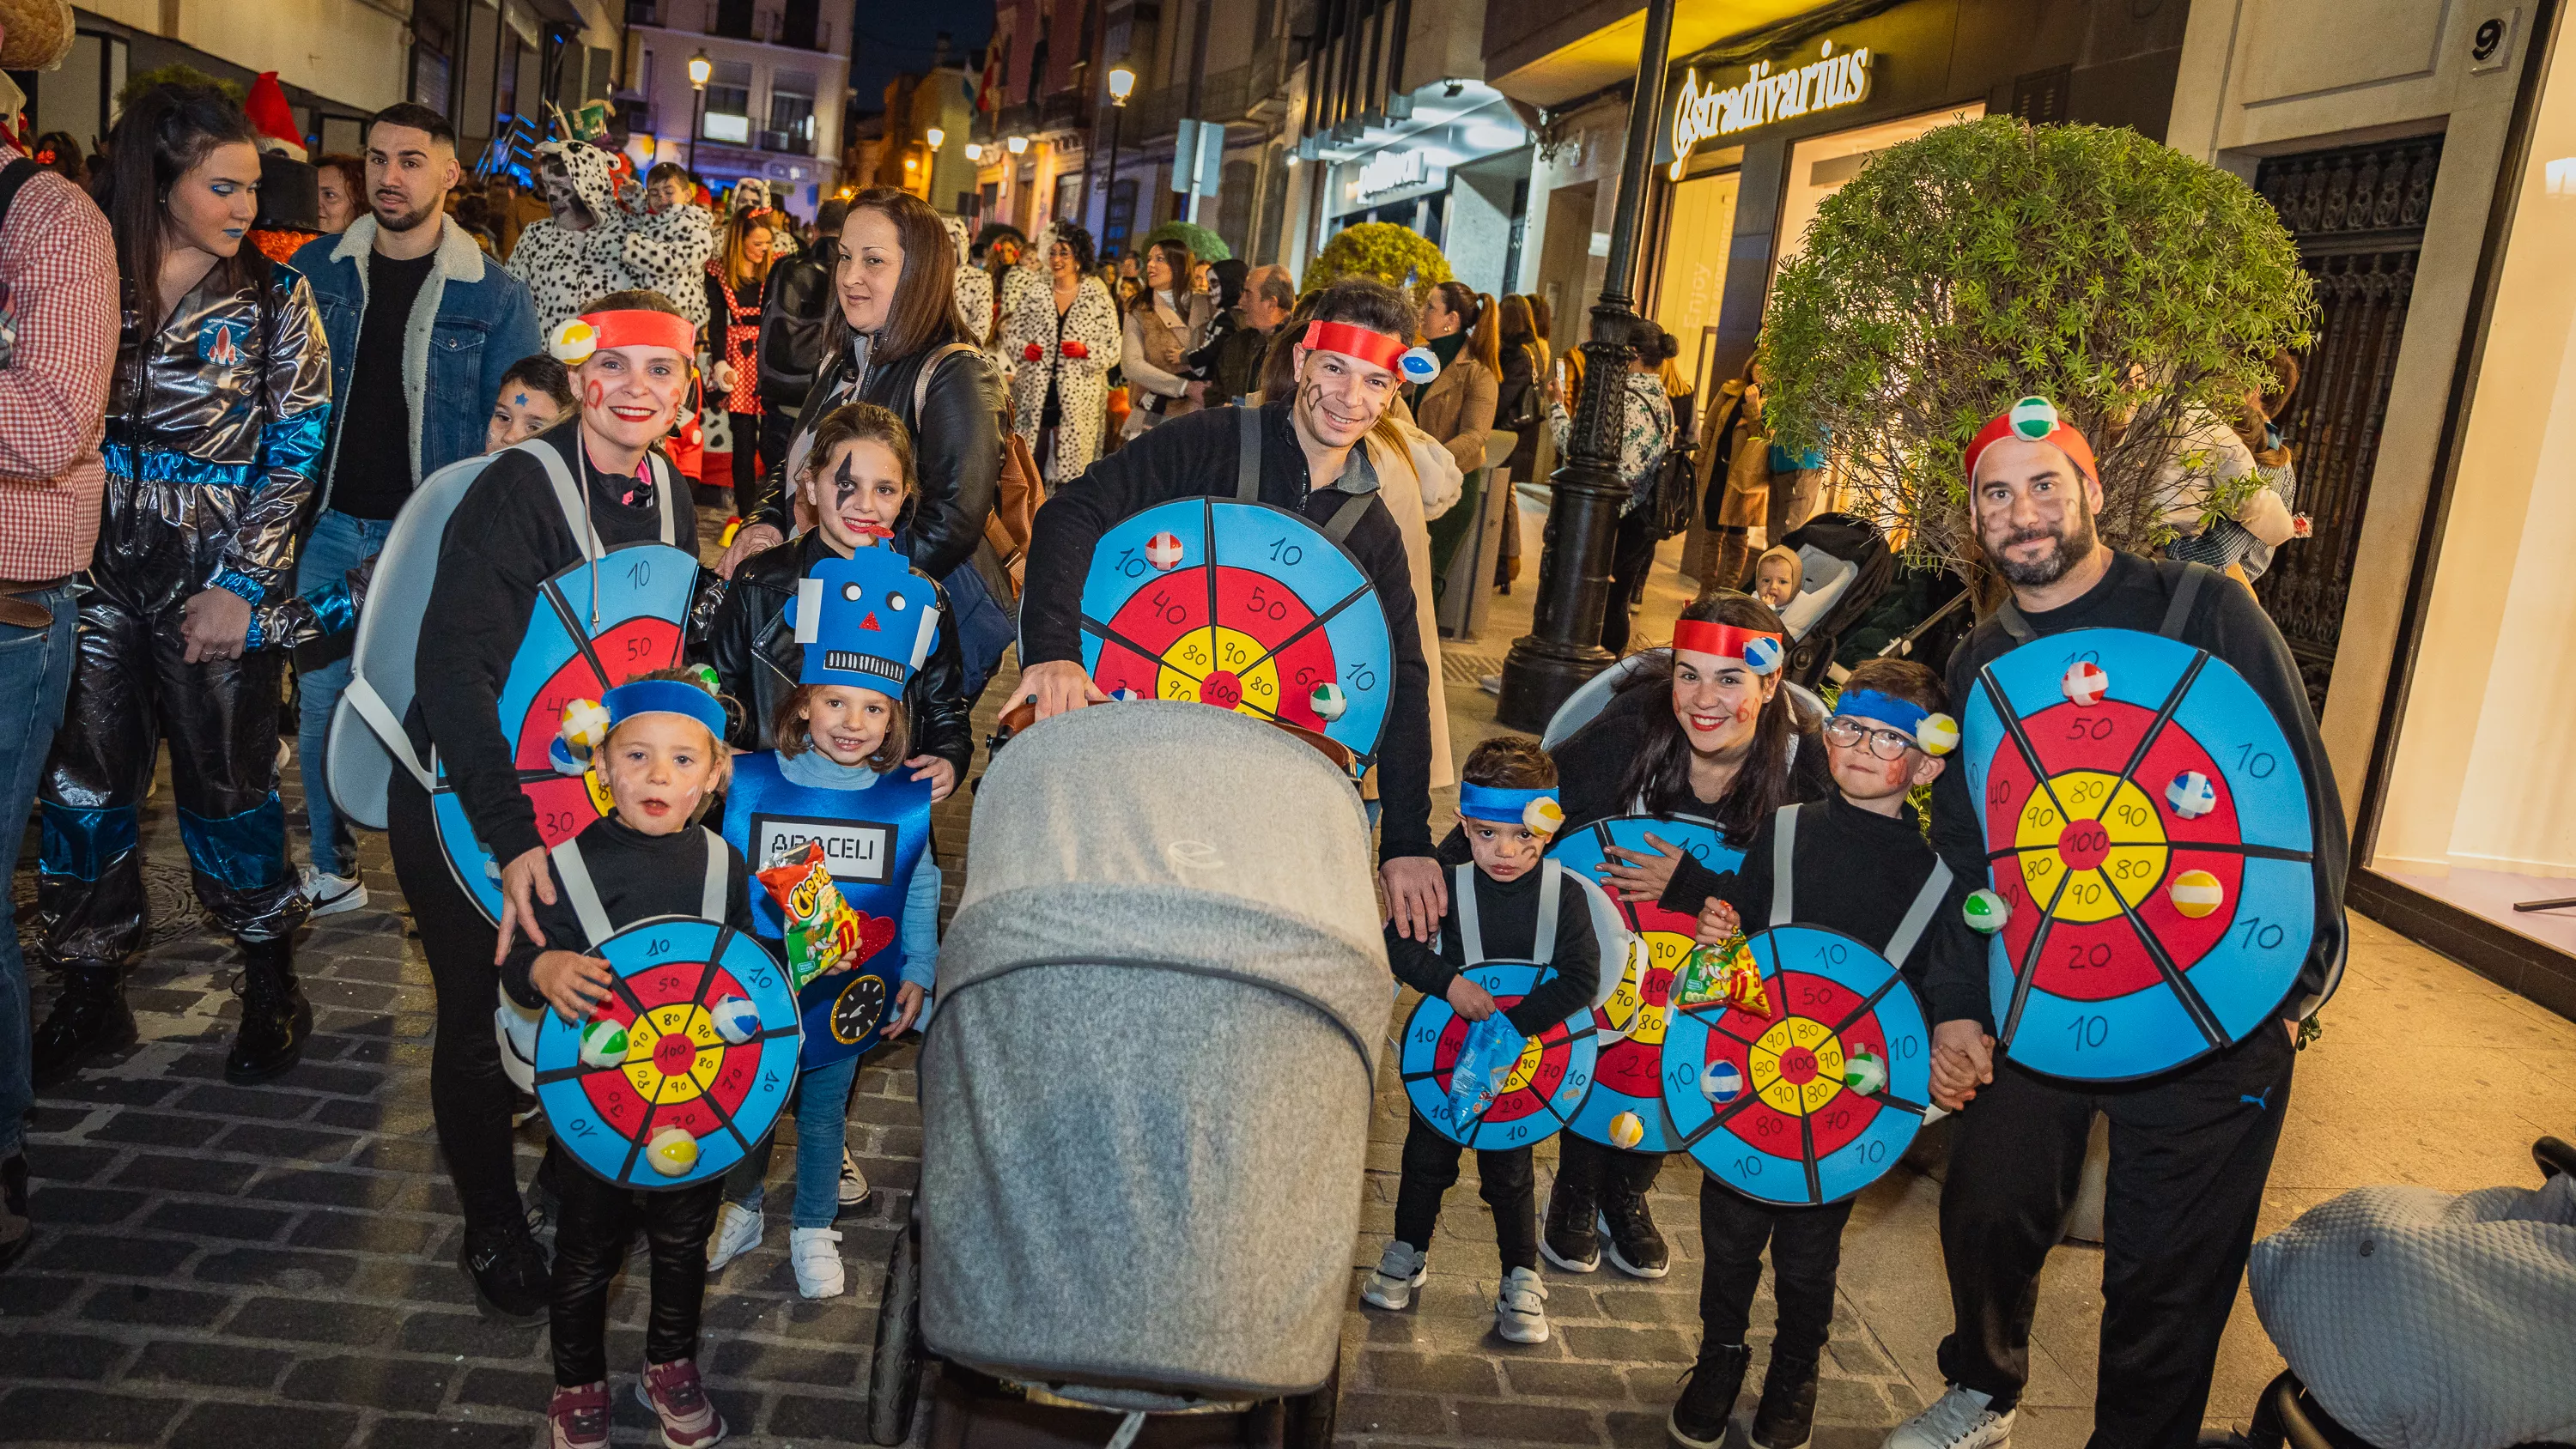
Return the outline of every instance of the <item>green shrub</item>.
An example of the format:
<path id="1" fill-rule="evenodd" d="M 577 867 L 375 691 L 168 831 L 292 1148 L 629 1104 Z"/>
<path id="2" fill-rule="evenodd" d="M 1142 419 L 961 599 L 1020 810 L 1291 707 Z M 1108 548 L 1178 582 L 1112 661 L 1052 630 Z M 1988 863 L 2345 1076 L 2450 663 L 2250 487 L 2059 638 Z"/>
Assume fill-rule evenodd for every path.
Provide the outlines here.
<path id="1" fill-rule="evenodd" d="M 215 87 L 238 102 L 247 94 L 241 83 L 216 77 L 183 63 L 173 63 L 132 75 L 117 94 L 116 103 L 120 112 L 137 97 L 157 85 L 169 84 Z"/>
<path id="2" fill-rule="evenodd" d="M 1142 255 L 1144 249 L 1160 241 L 1178 241 L 1189 249 L 1193 258 L 1200 263 L 1232 259 L 1233 253 L 1218 234 L 1208 228 L 1184 221 L 1174 220 L 1154 228 L 1138 245 L 1138 255 Z"/>
<path id="3" fill-rule="evenodd" d="M 1780 269 L 1765 330 L 1766 418 L 1788 448 L 1829 446 L 1860 495 L 1858 507 L 1904 532 L 1908 559 L 1966 572 L 1978 553 L 1966 515 L 1960 451 L 1984 423 L 2022 395 L 2045 395 L 2096 447 L 2106 496 L 2099 531 L 2112 547 L 2146 551 L 2173 534 L 2161 518 L 2174 499 L 2156 480 L 2181 431 L 2206 414 L 2235 418 L 2243 395 L 2266 385 L 2274 352 L 2307 346 L 2316 305 L 2289 235 L 2274 211 L 2239 178 L 2123 128 L 2030 125 L 2006 116 L 1942 127 L 1881 153 L 1822 207 L 1799 255 Z M 2256 484 L 2249 480 L 2212 498 L 2223 509 Z"/>
<path id="4" fill-rule="evenodd" d="M 1408 291 L 1417 305 L 1426 299 L 1431 287 L 1454 278 L 1442 251 L 1409 228 L 1389 223 L 1358 223 L 1334 235 L 1308 266 L 1302 282 L 1309 293 L 1348 276 L 1367 277 Z"/>

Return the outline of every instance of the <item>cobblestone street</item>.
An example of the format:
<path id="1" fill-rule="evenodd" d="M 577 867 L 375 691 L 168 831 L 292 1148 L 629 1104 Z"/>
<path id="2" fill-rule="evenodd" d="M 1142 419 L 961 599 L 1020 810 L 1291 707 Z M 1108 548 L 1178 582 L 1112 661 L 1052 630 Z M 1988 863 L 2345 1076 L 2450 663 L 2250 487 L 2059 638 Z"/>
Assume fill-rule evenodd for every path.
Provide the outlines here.
<path id="1" fill-rule="evenodd" d="M 373 907 L 314 925 L 301 954 L 319 1021 L 305 1064 L 273 1084 L 241 1090 L 220 1082 L 234 951 L 194 928 L 166 787 L 144 819 L 162 937 L 131 974 L 145 1040 L 119 1060 L 39 1099 L 29 1148 L 40 1237 L 28 1258 L 0 1278 L 0 1442 L 393 1449 L 537 1445 L 550 1377 L 541 1330 L 482 1318 L 456 1265 L 460 1224 L 434 1146 L 426 1089 L 432 1004 L 417 941 L 408 934 L 381 836 L 360 836 Z M 1491 1336 L 1492 1230 L 1470 1178 L 1452 1192 L 1417 1307 L 1398 1315 L 1357 1308 L 1356 1283 L 1390 1231 L 1405 1107 L 1390 1063 L 1382 1076 L 1344 1346 L 1342 1442 L 1370 1446 L 1663 1443 L 1663 1414 L 1698 1343 L 1697 1169 L 1676 1158 L 1653 1201 L 1675 1254 L 1672 1275 L 1656 1283 L 1548 1272 L 1552 1340 L 1522 1349 Z M 2530 1180 L 2529 1140 L 2576 1123 L 2576 1027 L 2365 921 L 2357 921 L 2354 961 L 2321 1043 L 2304 1057 L 2264 1222 L 2267 1231 L 2345 1186 L 2395 1179 L 2454 1189 Z M 910 1046 L 885 1053 L 861 1074 L 849 1138 L 875 1192 L 840 1220 L 851 1294 L 819 1303 L 798 1298 L 775 1215 L 766 1244 L 711 1284 L 702 1357 L 714 1395 L 745 1446 L 863 1443 L 865 1381 L 882 1265 L 915 1183 L 920 1140 Z M 1941 1387 L 1931 1356 L 1947 1317 L 1930 1177 L 1903 1168 L 1866 1193 L 1850 1229 L 1816 1444 L 1861 1449 Z M 2018 1442 L 2030 1449 L 2080 1443 L 2088 1426 L 2099 1253 L 2061 1251 L 2044 1282 L 2031 1392 Z M 2211 1422 L 2241 1421 L 2279 1363 L 2242 1302 L 2223 1357 Z M 641 1359 L 642 1286 L 631 1271 L 612 1305 L 610 1362 L 622 1385 Z M 1460 749 L 1493 729 L 1472 674 L 1449 692 Z M 970 798 L 963 791 L 939 813 L 953 904 Z M 2440 1072 L 2391 1073 L 2386 1062 L 2399 1039 L 2439 1059 Z M 619 1442 L 644 1443 L 645 1413 L 621 1395 Z M 543 1142 L 534 1123 L 521 1132 L 523 1180 Z M 1757 1344 L 1768 1338 L 1768 1292 L 1755 1312 Z M 1540 1149 L 1542 1201 L 1556 1153 Z"/>

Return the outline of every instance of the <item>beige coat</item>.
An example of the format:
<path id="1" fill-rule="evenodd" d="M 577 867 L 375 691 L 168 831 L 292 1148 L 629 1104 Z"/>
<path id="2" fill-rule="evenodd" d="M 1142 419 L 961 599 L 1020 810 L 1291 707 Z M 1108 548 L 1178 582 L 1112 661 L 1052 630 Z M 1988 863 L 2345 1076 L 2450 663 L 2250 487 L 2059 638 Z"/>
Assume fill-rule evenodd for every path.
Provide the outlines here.
<path id="1" fill-rule="evenodd" d="M 1500 382 L 1493 372 L 1463 350 L 1421 394 L 1413 409 L 1421 430 L 1446 446 L 1462 473 L 1471 473 L 1483 467 L 1487 440 L 1494 426 Z"/>
<path id="2" fill-rule="evenodd" d="M 1380 479 L 1381 499 L 1403 537 L 1409 573 L 1416 596 L 1415 618 L 1421 649 L 1429 670 L 1428 701 L 1431 742 L 1430 785 L 1434 790 L 1456 784 L 1441 664 L 1442 656 L 1430 586 L 1432 576 L 1425 504 L 1427 494 L 1456 501 L 1459 480 L 1444 473 L 1451 460 L 1437 440 L 1418 429 L 1399 425 L 1409 445 L 1407 456 L 1398 457 L 1374 430 L 1366 440 L 1372 466 Z"/>

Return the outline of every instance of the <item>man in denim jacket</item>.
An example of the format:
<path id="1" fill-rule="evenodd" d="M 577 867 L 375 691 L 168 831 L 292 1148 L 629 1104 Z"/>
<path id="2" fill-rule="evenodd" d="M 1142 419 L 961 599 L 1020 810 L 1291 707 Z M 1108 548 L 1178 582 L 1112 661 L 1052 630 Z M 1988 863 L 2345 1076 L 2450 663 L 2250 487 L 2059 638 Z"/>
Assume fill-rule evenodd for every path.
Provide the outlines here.
<path id="1" fill-rule="evenodd" d="M 335 429 L 324 467 L 321 509 L 301 552 L 298 593 L 339 579 L 380 550 L 396 513 L 419 481 L 448 464 L 484 451 L 486 425 L 504 372 L 541 347 L 537 318 L 527 286 L 482 253 L 472 236 L 445 216 L 445 199 L 460 177 L 453 132 L 439 112 L 403 103 L 375 114 L 365 135 L 366 214 L 339 236 L 316 239 L 295 258 L 310 282 L 331 348 Z M 329 721 L 349 675 L 348 638 L 308 647 L 302 666 L 299 752 L 312 842 L 304 889 L 318 915 L 366 905 L 347 828 L 336 816 L 323 774 Z"/>

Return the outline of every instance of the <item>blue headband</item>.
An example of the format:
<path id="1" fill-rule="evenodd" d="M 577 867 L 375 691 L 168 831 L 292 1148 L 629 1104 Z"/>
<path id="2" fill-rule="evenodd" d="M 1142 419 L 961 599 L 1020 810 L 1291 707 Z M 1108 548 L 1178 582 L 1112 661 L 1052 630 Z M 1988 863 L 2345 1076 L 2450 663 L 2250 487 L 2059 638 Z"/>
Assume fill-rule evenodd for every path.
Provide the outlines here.
<path id="1" fill-rule="evenodd" d="M 1499 823 L 1525 824 L 1544 834 L 1553 834 L 1554 823 L 1541 827 L 1543 821 L 1562 822 L 1557 789 L 1509 789 L 1462 782 L 1458 812 L 1461 817 Z M 1545 801 L 1545 807 L 1533 819 L 1533 809 Z"/>
<path id="2" fill-rule="evenodd" d="M 704 689 L 694 684 L 673 680 L 643 680 L 626 684 L 607 691 L 600 702 L 610 711 L 610 731 L 627 721 L 644 714 L 667 713 L 684 715 L 704 725 L 720 743 L 726 735 L 726 720 L 722 704 Z"/>
<path id="3" fill-rule="evenodd" d="M 1845 691 L 1837 698 L 1835 716 L 1861 716 L 1877 720 L 1894 727 L 1911 737 L 1918 736 L 1921 724 L 1931 713 L 1914 704 L 1891 695 L 1865 689 Z"/>

